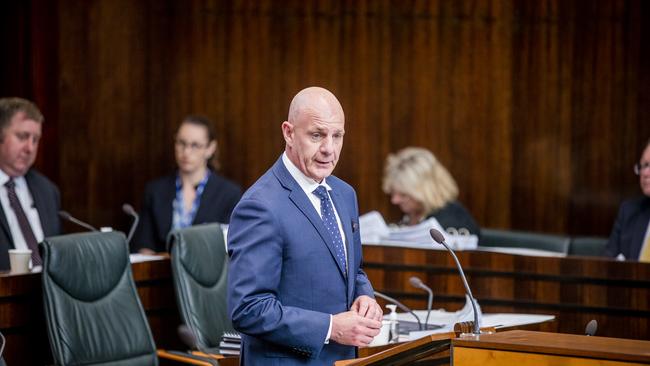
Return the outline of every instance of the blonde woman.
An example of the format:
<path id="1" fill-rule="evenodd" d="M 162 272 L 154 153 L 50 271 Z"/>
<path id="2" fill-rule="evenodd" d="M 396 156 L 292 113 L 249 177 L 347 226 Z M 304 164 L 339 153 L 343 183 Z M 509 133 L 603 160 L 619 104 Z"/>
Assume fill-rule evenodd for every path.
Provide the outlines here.
<path id="1" fill-rule="evenodd" d="M 383 191 L 390 195 L 392 204 L 399 206 L 404 215 L 400 224 L 409 225 L 415 225 L 426 219 L 433 217 L 446 229 L 452 227 L 457 229 L 466 228 L 471 234 L 479 235 L 480 230 L 475 220 L 463 205 L 457 201 L 458 193 L 458 188 L 452 176 L 428 149 L 415 147 L 407 147 L 394 154 L 390 154 L 386 161 L 383 182 Z"/>

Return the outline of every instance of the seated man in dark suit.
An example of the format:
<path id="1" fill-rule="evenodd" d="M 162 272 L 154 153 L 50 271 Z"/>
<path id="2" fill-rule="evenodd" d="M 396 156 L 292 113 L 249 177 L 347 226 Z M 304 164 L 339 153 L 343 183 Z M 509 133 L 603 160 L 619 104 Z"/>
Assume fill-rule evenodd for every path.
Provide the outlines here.
<path id="1" fill-rule="evenodd" d="M 37 245 L 45 237 L 60 234 L 61 228 L 58 212 L 60 208 L 60 196 L 58 188 L 47 178 L 31 168 L 35 160 L 42 131 L 43 116 L 37 107 L 30 101 L 19 98 L 0 98 L 0 105 L 0 262 L 0 270 L 10 270 L 8 249 L 32 249 L 32 266 L 37 266 L 42 264 Z"/>
<path id="2" fill-rule="evenodd" d="M 606 256 L 616 257 L 621 253 L 627 260 L 637 260 L 646 262 L 650 262 L 650 141 L 649 139 L 639 162 L 635 164 L 634 171 L 639 176 L 639 180 L 643 196 L 625 201 L 621 205 L 605 251 Z"/>

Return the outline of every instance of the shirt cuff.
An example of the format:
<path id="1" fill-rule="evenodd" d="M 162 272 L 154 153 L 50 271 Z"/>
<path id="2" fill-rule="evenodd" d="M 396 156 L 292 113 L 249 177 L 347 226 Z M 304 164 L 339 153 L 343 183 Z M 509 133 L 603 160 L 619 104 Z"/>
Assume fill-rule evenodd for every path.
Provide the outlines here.
<path id="1" fill-rule="evenodd" d="M 330 319 L 329 326 L 326 338 L 324 342 L 324 344 L 329 344 L 332 329 L 332 325 L 333 317 L 330 313 Z"/>

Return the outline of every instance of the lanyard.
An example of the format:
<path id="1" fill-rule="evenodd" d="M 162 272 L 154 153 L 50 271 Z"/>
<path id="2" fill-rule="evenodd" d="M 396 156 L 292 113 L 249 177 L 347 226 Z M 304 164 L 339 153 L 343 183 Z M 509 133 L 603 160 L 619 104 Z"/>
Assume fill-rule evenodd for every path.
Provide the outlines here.
<path id="1" fill-rule="evenodd" d="M 200 205 L 201 197 L 210 176 L 210 170 L 208 170 L 205 176 L 196 188 L 196 195 L 191 208 L 189 211 L 185 211 L 184 207 L 182 189 L 182 183 L 179 175 L 177 174 L 175 185 L 176 185 L 176 195 L 173 204 L 173 220 L 172 229 L 179 229 L 191 226 Z"/>

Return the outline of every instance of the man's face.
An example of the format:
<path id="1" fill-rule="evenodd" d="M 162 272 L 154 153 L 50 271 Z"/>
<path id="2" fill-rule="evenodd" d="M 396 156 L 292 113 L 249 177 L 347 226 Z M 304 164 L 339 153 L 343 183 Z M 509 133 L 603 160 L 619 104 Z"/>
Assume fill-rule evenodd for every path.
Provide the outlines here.
<path id="1" fill-rule="evenodd" d="M 640 185 L 643 192 L 646 196 L 650 197 L 650 146 L 647 146 L 644 151 L 639 162 L 641 168 L 639 172 Z M 643 168 L 647 165 L 648 167 Z"/>
<path id="2" fill-rule="evenodd" d="M 42 123 L 27 118 L 24 112 L 18 111 L 12 118 L 0 136 L 0 168 L 7 174 L 12 177 L 16 177 L 24 175 L 34 163 L 37 153 L 42 131 Z"/>
<path id="3" fill-rule="evenodd" d="M 292 162 L 307 176 L 318 182 L 331 175 L 337 163 L 343 144 L 345 118 L 342 112 L 334 111 L 323 111 L 307 110 L 301 112 L 294 125 L 288 122 L 283 123 L 283 132 L 288 146 L 287 155 Z"/>

